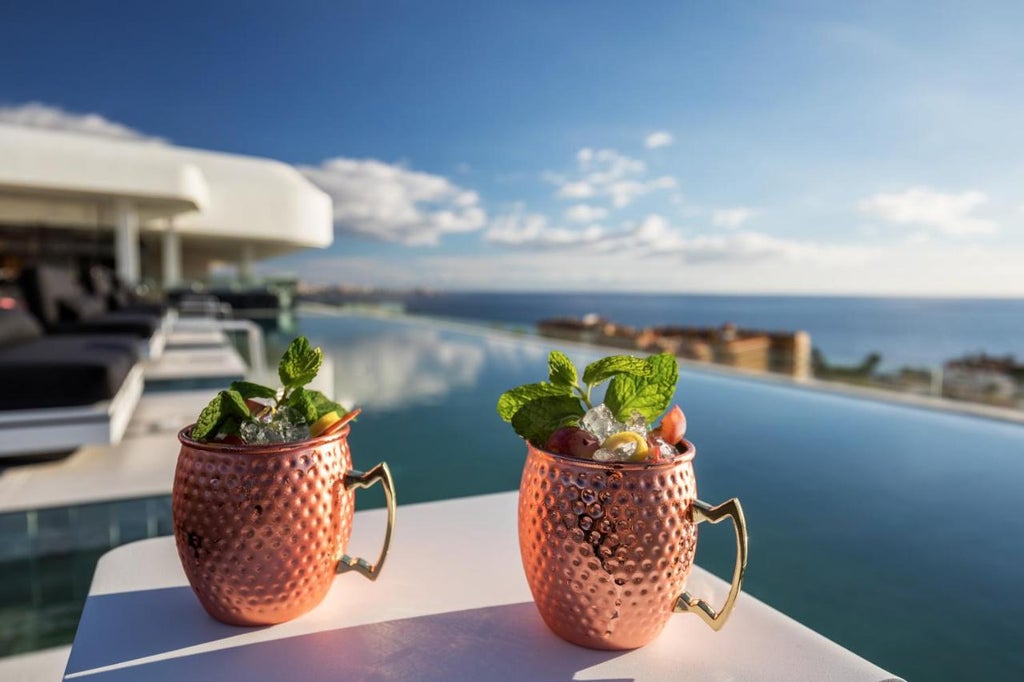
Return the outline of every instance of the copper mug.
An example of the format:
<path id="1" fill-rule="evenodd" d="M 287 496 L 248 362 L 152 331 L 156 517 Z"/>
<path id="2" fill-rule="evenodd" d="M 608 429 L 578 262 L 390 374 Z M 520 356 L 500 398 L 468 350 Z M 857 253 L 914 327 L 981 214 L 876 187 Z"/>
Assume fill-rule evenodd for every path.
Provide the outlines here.
<path id="1" fill-rule="evenodd" d="M 258 446 L 199 442 L 191 439 L 191 425 L 178 434 L 181 445 L 173 484 L 172 517 L 178 554 L 187 577 L 202 606 L 216 619 L 232 625 L 267 625 L 287 621 L 313 608 L 324 598 L 336 574 L 351 569 L 373 581 L 379 575 L 388 553 L 395 518 L 395 490 L 386 462 L 363 473 L 352 469 L 347 426 L 335 433 L 298 442 Z M 345 554 L 352 530 L 355 488 L 367 488 L 379 481 L 384 487 L 388 516 L 382 551 L 374 564 Z"/>
<path id="2" fill-rule="evenodd" d="M 528 454 L 521 481 L 518 511 L 518 530 L 523 567 L 537 607 L 547 626 L 565 640 L 589 648 L 614 650 L 638 648 L 648 643 L 660 633 L 673 613 L 693 612 L 716 631 L 724 625 L 739 595 L 746 567 L 747 532 L 740 502 L 734 498 L 714 508 L 698 499 L 692 461 L 696 448 L 685 440 L 683 452 L 671 462 L 605 463 L 545 452 L 528 443 Z M 704 521 L 715 523 L 731 517 L 737 536 L 737 557 L 730 591 L 720 611 L 684 591 L 697 544 L 697 526 Z"/>

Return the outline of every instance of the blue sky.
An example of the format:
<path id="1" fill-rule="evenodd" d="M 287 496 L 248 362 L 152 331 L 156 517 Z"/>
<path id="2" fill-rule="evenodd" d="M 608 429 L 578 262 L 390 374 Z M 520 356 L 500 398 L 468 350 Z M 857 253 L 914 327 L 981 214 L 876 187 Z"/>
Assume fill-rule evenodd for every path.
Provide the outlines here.
<path id="1" fill-rule="evenodd" d="M 31 122 L 33 110 L 52 124 L 75 127 L 84 113 L 172 143 L 277 158 L 296 165 L 335 197 L 337 240 L 329 250 L 280 258 L 264 268 L 300 271 L 313 281 L 471 289 L 573 289 L 965 295 L 1024 295 L 1024 110 L 1024 47 L 1018 35 L 1024 16 L 1021 3 L 866 2 L 829 5 L 815 2 L 487 3 L 177 3 L 128 9 L 111 3 L 34 3 L 5 6 L 0 27 L 0 117 Z"/>

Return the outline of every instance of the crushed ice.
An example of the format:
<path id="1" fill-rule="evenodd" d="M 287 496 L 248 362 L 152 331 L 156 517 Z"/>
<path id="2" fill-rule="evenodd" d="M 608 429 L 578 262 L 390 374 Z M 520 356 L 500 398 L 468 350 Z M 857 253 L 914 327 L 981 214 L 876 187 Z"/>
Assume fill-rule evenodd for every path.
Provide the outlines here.
<path id="1" fill-rule="evenodd" d="M 289 407 L 285 406 L 274 411 L 261 419 L 246 421 L 240 426 L 240 435 L 247 444 L 260 445 L 295 442 L 308 439 L 310 435 L 309 428 L 303 415 Z"/>

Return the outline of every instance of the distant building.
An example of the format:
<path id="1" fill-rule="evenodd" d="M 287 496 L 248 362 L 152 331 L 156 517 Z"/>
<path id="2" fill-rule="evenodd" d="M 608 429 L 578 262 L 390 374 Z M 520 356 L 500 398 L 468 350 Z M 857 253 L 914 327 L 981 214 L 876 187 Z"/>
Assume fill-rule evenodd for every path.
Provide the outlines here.
<path id="1" fill-rule="evenodd" d="M 946 396 L 963 400 L 1013 406 L 1024 393 L 1024 364 L 1018 363 L 1013 356 L 996 357 L 983 354 L 970 355 L 947 362 L 944 367 L 943 392 Z"/>
<path id="2" fill-rule="evenodd" d="M 811 377 L 811 338 L 806 332 L 769 332 L 741 329 L 730 323 L 717 328 L 670 326 L 653 327 L 640 330 L 617 324 L 596 316 L 581 318 L 560 318 L 542 321 L 537 325 L 542 334 L 581 342 L 654 352 L 668 352 L 682 358 L 696 361 L 717 363 L 754 371 L 767 371 L 785 374 L 798 378 Z"/>

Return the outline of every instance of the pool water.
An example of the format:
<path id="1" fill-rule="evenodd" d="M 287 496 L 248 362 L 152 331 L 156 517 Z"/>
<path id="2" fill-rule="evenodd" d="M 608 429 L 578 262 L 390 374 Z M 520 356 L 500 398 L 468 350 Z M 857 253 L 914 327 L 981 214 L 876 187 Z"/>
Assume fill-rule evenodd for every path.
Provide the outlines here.
<path id="1" fill-rule="evenodd" d="M 1024 480 L 1024 427 L 949 413 L 900 406 L 701 371 L 682 371 L 675 399 L 688 414 L 688 436 L 698 448 L 694 463 L 701 498 L 714 504 L 733 496 L 741 498 L 750 529 L 750 560 L 745 589 L 781 611 L 879 665 L 910 680 L 1024 679 L 1024 583 L 1024 517 L 1017 511 Z M 391 464 L 401 503 L 516 489 L 525 455 L 523 443 L 495 413 L 496 396 L 510 387 L 546 378 L 546 353 L 555 346 L 541 340 L 442 329 L 430 323 L 307 316 L 300 329 L 332 356 L 337 394 L 365 407 L 350 439 L 357 468 L 385 459 Z M 732 574 L 734 539 L 728 525 L 703 528 L 696 561 L 727 580 Z M 581 368 L 598 354 L 578 351 L 568 353 Z"/>
<path id="2" fill-rule="evenodd" d="M 908 680 L 1024 679 L 1024 587 L 1019 580 L 1024 559 L 1024 518 L 1017 511 L 1024 475 L 1024 427 L 949 413 L 897 406 L 704 371 L 683 370 L 675 399 L 688 414 L 688 438 L 697 445 L 695 465 L 701 499 L 714 504 L 735 495 L 742 500 L 750 530 L 750 559 L 745 590 L 860 655 Z M 401 504 L 517 489 L 525 453 L 523 442 L 495 414 L 496 397 L 509 387 L 546 378 L 546 353 L 556 345 L 540 339 L 440 325 L 424 320 L 385 320 L 350 316 L 302 315 L 297 329 L 326 350 L 338 400 L 364 407 L 350 435 L 355 467 L 365 469 L 382 460 L 389 461 Z M 47 580 L 70 584 L 58 609 L 63 623 L 74 619 L 95 556 L 65 560 L 63 570 L 47 567 Z M 730 527 L 702 527 L 697 562 L 728 580 L 732 572 L 734 542 Z M 270 357 L 281 353 L 293 333 L 268 335 Z M 380 492 L 360 490 L 359 509 L 384 504 Z M 598 355 L 577 350 L 568 354 L 581 367 Z M 44 641 L 56 644 L 62 635 L 49 632 Z M 74 634 L 66 625 L 62 642 Z"/>

